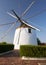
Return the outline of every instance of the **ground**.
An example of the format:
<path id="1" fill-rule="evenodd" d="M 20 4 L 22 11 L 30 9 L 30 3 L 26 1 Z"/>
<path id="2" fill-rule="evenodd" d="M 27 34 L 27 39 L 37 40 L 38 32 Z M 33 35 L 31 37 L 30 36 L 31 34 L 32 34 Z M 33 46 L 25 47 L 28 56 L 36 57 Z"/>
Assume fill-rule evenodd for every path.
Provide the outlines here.
<path id="1" fill-rule="evenodd" d="M 40 61 L 36 60 L 22 60 L 18 53 L 18 51 L 14 50 L 13 51 L 3 55 L 0 55 L 0 65 L 38 65 L 38 63 L 46 63 L 46 60 L 38 60 Z"/>

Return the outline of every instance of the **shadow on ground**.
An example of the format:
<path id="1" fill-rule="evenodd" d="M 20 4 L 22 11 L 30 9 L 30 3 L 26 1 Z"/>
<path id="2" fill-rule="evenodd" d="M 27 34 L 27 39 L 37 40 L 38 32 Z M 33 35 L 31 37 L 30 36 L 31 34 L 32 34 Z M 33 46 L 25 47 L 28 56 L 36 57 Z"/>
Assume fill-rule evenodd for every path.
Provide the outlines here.
<path id="1" fill-rule="evenodd" d="M 10 52 L 5 54 L 0 55 L 0 57 L 20 57 L 19 50 L 14 50 Z"/>

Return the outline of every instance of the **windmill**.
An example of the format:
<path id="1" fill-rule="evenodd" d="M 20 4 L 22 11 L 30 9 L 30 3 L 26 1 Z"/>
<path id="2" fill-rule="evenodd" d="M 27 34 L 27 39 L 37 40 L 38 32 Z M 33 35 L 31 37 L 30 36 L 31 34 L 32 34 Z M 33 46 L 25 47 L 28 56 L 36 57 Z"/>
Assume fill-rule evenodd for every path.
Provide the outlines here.
<path id="1" fill-rule="evenodd" d="M 6 34 L 4 34 L 4 36 L 2 38 L 4 38 L 4 36 L 6 36 L 8 33 L 13 28 L 13 26 L 15 26 L 15 25 L 17 22 L 20 22 L 21 23 L 20 26 L 16 28 L 16 30 L 15 30 L 14 41 L 13 41 L 13 44 L 14 44 L 14 49 L 19 49 L 20 48 L 20 45 L 37 45 L 37 36 L 36 36 L 36 32 L 35 32 L 36 30 L 41 31 L 37 28 L 31 25 L 25 20 L 22 19 L 22 17 L 27 13 L 30 8 L 31 8 L 32 5 L 36 2 L 34 1 L 29 5 L 29 7 L 24 11 L 24 13 L 22 13 L 22 15 L 19 17 L 17 14 L 13 9 L 12 12 L 13 14 L 11 14 L 11 13 L 7 12 L 9 15 L 12 16 L 13 18 L 16 18 L 17 20 L 16 22 L 13 22 L 13 25 L 8 29 L 8 31 L 6 31 Z M 46 9 L 43 10 L 43 11 L 41 11 L 39 13 L 37 13 L 31 16 L 30 18 L 34 17 L 34 16 L 36 16 L 42 13 L 43 11 L 46 11 Z M 8 24 L 12 24 L 12 23 L 8 23 Z M 7 25 L 6 23 L 5 25 Z M 15 14 L 13 15 L 13 14 Z M 28 18 L 29 19 L 29 18 Z"/>
<path id="2" fill-rule="evenodd" d="M 24 20 L 21 18 L 24 14 L 25 16 L 25 14 L 34 3 L 34 0 L 24 12 L 20 18 L 14 10 L 12 10 L 12 11 L 14 15 L 12 15 L 12 14 L 8 12 L 8 14 L 17 19 L 17 21 L 21 23 L 19 27 L 15 30 L 14 41 L 13 40 L 14 48 L 15 49 L 19 49 L 20 47 L 20 45 L 37 45 L 37 39 L 35 31 L 36 30 L 40 31 L 39 30 L 39 29 L 33 26 L 28 23 L 26 23 L 28 22 Z"/>

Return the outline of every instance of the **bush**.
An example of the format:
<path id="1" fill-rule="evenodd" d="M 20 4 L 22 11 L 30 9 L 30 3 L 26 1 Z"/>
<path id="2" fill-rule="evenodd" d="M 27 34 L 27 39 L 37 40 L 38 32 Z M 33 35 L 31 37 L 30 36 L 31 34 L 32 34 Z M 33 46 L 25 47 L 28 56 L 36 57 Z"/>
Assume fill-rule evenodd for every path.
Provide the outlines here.
<path id="1" fill-rule="evenodd" d="M 25 45 L 21 45 L 20 48 L 20 56 L 33 57 L 46 57 L 46 46 L 37 46 Z"/>
<path id="2" fill-rule="evenodd" d="M 7 42 L 3 42 L 0 44 L 7 44 Z"/>
<path id="3" fill-rule="evenodd" d="M 6 52 L 14 49 L 14 45 L 12 44 L 1 44 L 0 47 L 0 53 Z"/>

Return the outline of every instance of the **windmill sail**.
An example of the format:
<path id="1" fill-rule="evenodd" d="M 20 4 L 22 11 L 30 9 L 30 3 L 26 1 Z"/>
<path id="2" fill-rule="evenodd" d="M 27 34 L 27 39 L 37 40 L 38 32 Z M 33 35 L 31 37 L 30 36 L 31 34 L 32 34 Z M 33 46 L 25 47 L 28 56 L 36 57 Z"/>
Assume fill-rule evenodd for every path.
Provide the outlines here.
<path id="1" fill-rule="evenodd" d="M 22 16 L 24 16 L 32 6 L 35 2 L 34 0 L 27 8 L 22 14 Z"/>
<path id="2" fill-rule="evenodd" d="M 18 17 L 16 17 L 12 14 L 8 12 L 6 13 L 8 14 L 14 18 L 18 19 L 16 18 Z"/>
<path id="3" fill-rule="evenodd" d="M 15 15 L 16 17 L 19 21 L 20 22 L 27 25 L 28 26 L 36 30 L 41 31 L 39 29 L 33 26 L 26 22 L 27 21 L 21 20 L 21 19 L 16 13 L 13 9 L 12 11 Z"/>
<path id="4" fill-rule="evenodd" d="M 39 29 L 31 25 L 23 20 L 22 21 L 23 23 L 32 28 L 36 30 L 41 31 Z"/>

